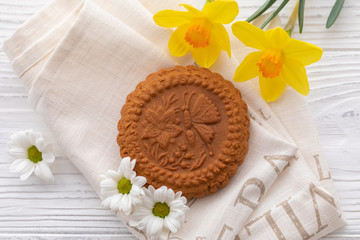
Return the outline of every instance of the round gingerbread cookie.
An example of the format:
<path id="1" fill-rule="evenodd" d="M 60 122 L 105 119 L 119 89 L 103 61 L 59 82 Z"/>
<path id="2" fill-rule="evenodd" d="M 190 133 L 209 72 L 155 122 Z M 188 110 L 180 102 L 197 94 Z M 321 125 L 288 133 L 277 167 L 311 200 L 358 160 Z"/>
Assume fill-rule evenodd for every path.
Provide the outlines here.
<path id="1" fill-rule="evenodd" d="M 234 87 L 230 81 L 224 80 L 221 75 L 202 68 L 191 66 L 176 66 L 169 69 L 163 69 L 148 76 L 146 80 L 139 83 L 134 91 L 128 95 L 126 102 L 121 111 L 122 116 L 118 124 L 119 133 L 117 139 L 122 157 L 129 156 L 136 161 L 135 171 L 140 175 L 146 177 L 148 184 L 158 188 L 164 185 L 176 191 L 181 191 L 187 199 L 203 197 L 216 191 L 228 184 L 229 180 L 236 172 L 239 165 L 243 162 L 248 150 L 249 127 L 249 118 L 247 114 L 247 106 L 241 98 L 240 91 Z"/>

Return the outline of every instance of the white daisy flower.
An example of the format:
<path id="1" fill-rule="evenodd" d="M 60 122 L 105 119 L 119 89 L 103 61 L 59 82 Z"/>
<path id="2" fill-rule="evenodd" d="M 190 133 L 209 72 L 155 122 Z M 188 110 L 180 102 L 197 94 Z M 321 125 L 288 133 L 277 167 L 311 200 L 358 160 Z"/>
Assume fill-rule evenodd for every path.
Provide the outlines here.
<path id="1" fill-rule="evenodd" d="M 103 200 L 101 205 L 104 207 L 109 208 L 113 211 L 121 211 L 128 215 L 130 214 L 134 206 L 141 204 L 141 198 L 144 194 L 142 187 L 146 182 L 146 178 L 141 176 L 136 176 L 136 172 L 133 170 L 135 166 L 136 160 L 130 161 L 130 157 L 125 157 L 121 162 L 120 166 L 118 171 L 110 170 L 103 174 L 99 176 L 103 178 L 100 184 L 100 192 Z"/>
<path id="2" fill-rule="evenodd" d="M 173 190 L 163 186 L 160 188 L 155 190 L 154 186 L 149 186 L 148 189 L 144 189 L 145 195 L 143 198 L 142 205 L 136 209 L 131 217 L 129 225 L 135 227 L 144 232 L 152 239 L 167 239 L 170 230 L 175 234 L 185 220 L 185 212 L 189 210 L 189 208 L 186 204 L 187 201 L 185 197 L 181 197 L 182 192 L 178 192 L 175 194 Z"/>
<path id="3" fill-rule="evenodd" d="M 47 181 L 54 181 L 54 177 L 49 167 L 55 160 L 55 156 L 51 152 L 51 143 L 47 143 L 44 138 L 40 132 L 33 132 L 33 130 L 25 130 L 11 135 L 9 145 L 9 154 L 17 159 L 10 165 L 10 171 L 16 173 L 20 173 L 20 179 L 24 181 L 30 177 L 34 173 L 38 177 Z"/>

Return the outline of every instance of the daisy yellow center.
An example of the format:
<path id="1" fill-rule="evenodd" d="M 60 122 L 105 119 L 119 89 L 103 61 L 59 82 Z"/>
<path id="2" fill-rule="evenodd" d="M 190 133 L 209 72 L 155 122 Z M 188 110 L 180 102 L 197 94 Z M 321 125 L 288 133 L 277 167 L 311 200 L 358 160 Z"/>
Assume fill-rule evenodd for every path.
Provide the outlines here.
<path id="1" fill-rule="evenodd" d="M 154 206 L 152 211 L 155 216 L 162 218 L 164 218 L 169 215 L 170 211 L 170 207 L 165 203 L 157 202 Z"/>
<path id="2" fill-rule="evenodd" d="M 36 146 L 35 147 L 34 145 L 29 148 L 28 149 L 28 159 L 35 163 L 42 161 L 42 153 L 38 150 Z"/>
<path id="3" fill-rule="evenodd" d="M 211 23 L 207 20 L 203 18 L 198 18 L 200 19 L 194 19 L 190 24 L 185 34 L 185 39 L 189 44 L 190 45 L 195 48 L 203 48 L 207 47 L 210 43 Z"/>
<path id="4" fill-rule="evenodd" d="M 277 49 L 269 48 L 271 49 L 266 50 L 265 52 L 256 65 L 259 67 L 259 70 L 263 77 L 268 78 L 273 78 L 278 76 L 279 75 L 283 65 L 284 59 L 284 57 L 282 51 Z"/>
<path id="5" fill-rule="evenodd" d="M 124 177 L 119 180 L 121 181 L 119 181 L 117 186 L 119 193 L 125 194 L 129 194 L 132 187 L 132 185 L 131 181 Z"/>

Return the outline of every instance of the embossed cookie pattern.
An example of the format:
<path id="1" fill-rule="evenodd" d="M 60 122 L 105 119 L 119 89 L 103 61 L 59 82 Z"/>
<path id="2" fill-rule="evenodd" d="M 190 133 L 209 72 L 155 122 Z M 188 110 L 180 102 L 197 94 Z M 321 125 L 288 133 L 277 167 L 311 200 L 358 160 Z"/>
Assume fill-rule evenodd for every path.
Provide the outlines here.
<path id="1" fill-rule="evenodd" d="M 119 134 L 117 139 L 122 157 L 129 156 L 137 160 L 135 170 L 138 174 L 146 177 L 149 185 L 156 187 L 165 185 L 176 191 L 182 191 L 187 198 L 199 198 L 216 191 L 227 184 L 230 177 L 235 174 L 238 166 L 242 163 L 247 152 L 248 129 L 249 121 L 246 104 L 241 100 L 241 94 L 229 81 L 225 80 L 218 74 L 212 73 L 206 69 L 200 69 L 193 66 L 183 67 L 177 66 L 170 69 L 164 69 L 148 76 L 146 80 L 138 84 L 136 90 L 129 95 L 126 102 L 121 111 L 122 117 L 118 124 Z"/>

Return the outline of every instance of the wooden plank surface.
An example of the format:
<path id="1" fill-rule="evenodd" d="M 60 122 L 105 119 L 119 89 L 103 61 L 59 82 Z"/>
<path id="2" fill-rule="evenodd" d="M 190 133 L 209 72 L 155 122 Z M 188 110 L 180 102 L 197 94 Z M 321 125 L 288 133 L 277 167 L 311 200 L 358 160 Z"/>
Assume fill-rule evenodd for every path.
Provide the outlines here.
<path id="1" fill-rule="evenodd" d="M 33 177 L 24 183 L 8 170 L 12 160 L 7 153 L 7 142 L 12 132 L 31 128 L 48 133 L 39 117 L 27 104 L 27 94 L 11 68 L 10 62 L 0 49 L 0 239 L 134 239 L 112 213 L 101 208 L 99 199 L 87 182 L 69 160 L 63 157 L 61 151 L 55 147 L 56 161 L 53 167 L 55 175 L 55 184 L 45 184 Z M 300 35 L 296 29 L 293 37 L 314 43 L 324 49 L 324 55 L 321 61 L 307 68 L 311 89 L 308 99 L 319 132 L 321 143 L 328 161 L 342 207 L 348 220 L 347 226 L 323 238 L 327 240 L 360 239 L 360 121 L 360 0 L 347 0 L 339 19 L 329 31 L 325 29 L 326 20 L 334 1 L 326 0 L 306 1 L 304 33 Z M 0 0 L 0 43 L 11 35 L 13 31 L 50 1 L 46 0 Z M 264 0 L 240 0 L 239 4 L 240 8 L 240 19 L 246 19 Z M 281 15 L 283 22 L 289 17 L 294 1 L 291 1 Z"/>

